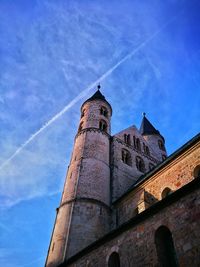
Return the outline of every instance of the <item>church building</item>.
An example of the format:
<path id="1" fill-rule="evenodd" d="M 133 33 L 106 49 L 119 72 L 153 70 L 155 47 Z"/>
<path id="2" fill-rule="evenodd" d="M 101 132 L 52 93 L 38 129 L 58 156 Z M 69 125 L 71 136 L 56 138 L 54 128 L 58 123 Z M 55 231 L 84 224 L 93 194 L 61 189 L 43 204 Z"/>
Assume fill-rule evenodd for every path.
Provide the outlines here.
<path id="1" fill-rule="evenodd" d="M 195 267 L 200 266 L 200 142 L 200 133 L 171 155 L 167 156 L 165 145 L 165 140 L 161 133 L 155 128 L 144 114 L 139 130 L 134 125 L 111 136 L 111 125 L 112 107 L 102 94 L 99 85 L 96 93 L 82 104 L 80 120 L 68 169 L 60 204 L 58 208 L 45 266 L 50 267 L 159 267 L 171 267 L 175 266 L 188 267 Z"/>

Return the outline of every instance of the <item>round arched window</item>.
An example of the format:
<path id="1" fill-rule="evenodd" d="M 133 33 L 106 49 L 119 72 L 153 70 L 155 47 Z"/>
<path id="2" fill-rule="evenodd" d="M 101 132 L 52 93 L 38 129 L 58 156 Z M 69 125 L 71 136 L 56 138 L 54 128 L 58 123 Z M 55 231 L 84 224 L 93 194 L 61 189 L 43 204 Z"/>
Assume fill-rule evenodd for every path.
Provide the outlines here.
<path id="1" fill-rule="evenodd" d="M 194 178 L 198 178 L 199 177 L 200 179 L 200 165 L 197 165 L 194 169 L 194 173 L 193 171 Z"/>
<path id="2" fill-rule="evenodd" d="M 172 193 L 172 190 L 170 188 L 166 187 L 162 192 L 161 196 L 162 198 L 162 199 L 166 197 Z"/>
<path id="3" fill-rule="evenodd" d="M 119 254 L 117 252 L 113 252 L 110 256 L 108 262 L 108 267 L 120 267 L 120 261 Z"/>

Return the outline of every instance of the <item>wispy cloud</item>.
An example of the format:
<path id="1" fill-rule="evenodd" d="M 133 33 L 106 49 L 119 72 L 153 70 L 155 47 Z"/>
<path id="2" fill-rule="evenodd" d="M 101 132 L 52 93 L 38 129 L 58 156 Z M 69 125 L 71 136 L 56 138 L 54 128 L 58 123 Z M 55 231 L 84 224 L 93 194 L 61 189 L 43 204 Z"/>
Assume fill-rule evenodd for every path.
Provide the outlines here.
<path id="1" fill-rule="evenodd" d="M 132 57 L 142 48 L 146 45 L 153 39 L 162 31 L 173 21 L 177 18 L 177 14 L 175 17 L 171 18 L 160 28 L 142 43 L 136 48 L 134 49 L 124 57 L 112 67 L 107 71 L 99 78 L 91 84 L 76 97 L 68 104 L 58 113 L 47 122 L 37 131 L 28 138 L 11 156 L 0 165 L 0 170 L 9 163 L 31 142 L 49 126 L 55 121 L 59 118 L 78 102 L 80 100 L 84 98 L 88 93 L 90 91 L 95 87 L 97 83 L 99 83 L 112 74 L 113 71 L 119 67 L 119 66 Z"/>

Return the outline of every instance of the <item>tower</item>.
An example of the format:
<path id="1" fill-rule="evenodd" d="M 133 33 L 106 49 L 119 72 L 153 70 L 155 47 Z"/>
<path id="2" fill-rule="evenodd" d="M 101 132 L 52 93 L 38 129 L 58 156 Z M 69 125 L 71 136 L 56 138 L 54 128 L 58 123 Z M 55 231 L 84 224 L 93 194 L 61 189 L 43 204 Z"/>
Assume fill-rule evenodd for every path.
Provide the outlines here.
<path id="1" fill-rule="evenodd" d="M 165 160 L 167 156 L 165 145 L 165 140 L 163 136 L 161 135 L 159 131 L 154 128 L 154 127 L 146 117 L 146 115 L 147 114 L 143 113 L 143 119 L 140 128 L 140 133 L 143 137 L 153 149 L 154 152 L 158 160 L 161 161 Z"/>
<path id="2" fill-rule="evenodd" d="M 112 113 L 112 108 L 100 91 L 100 85 L 94 95 L 83 103 L 81 110 L 81 115 L 80 122 L 77 134 L 75 138 L 74 146 L 68 170 L 60 205 L 57 210 L 57 214 L 45 267 L 56 267 L 66 259 L 79 251 L 102 236 L 109 231 L 110 209 L 110 121 Z"/>

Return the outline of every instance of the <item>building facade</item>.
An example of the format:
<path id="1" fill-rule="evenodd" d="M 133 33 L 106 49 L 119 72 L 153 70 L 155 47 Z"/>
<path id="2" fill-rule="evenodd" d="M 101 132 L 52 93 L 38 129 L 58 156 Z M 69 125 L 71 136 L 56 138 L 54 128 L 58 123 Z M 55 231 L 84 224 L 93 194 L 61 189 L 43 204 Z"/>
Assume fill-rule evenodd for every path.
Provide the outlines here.
<path id="1" fill-rule="evenodd" d="M 81 108 L 81 117 L 68 170 L 60 205 L 58 209 L 45 266 L 47 267 L 68 266 L 126 267 L 139 266 L 200 266 L 200 214 L 198 206 L 200 202 L 199 190 L 200 162 L 200 134 L 195 137 L 172 155 L 167 157 L 164 137 L 154 127 L 144 114 L 140 129 L 132 126 L 112 136 L 110 135 L 112 108 L 98 88 L 97 92 L 90 98 L 84 102 Z"/>

